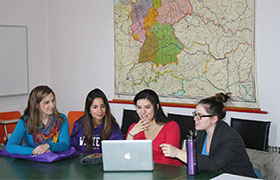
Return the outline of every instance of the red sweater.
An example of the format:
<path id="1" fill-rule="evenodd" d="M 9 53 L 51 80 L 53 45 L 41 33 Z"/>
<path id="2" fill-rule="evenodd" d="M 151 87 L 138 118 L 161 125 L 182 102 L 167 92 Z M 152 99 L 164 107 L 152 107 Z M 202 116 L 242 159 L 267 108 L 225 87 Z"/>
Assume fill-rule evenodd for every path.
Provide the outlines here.
<path id="1" fill-rule="evenodd" d="M 160 147 L 159 146 L 160 144 L 165 143 L 170 144 L 178 148 L 180 148 L 180 130 L 178 125 L 175 121 L 171 121 L 166 123 L 165 123 L 163 127 L 160 131 L 156 137 L 153 141 L 153 159 L 155 163 L 168 164 L 170 165 L 183 166 L 183 165 L 178 159 L 174 158 L 165 157 Z M 134 139 L 137 140 L 146 140 L 146 138 L 144 132 L 145 131 L 143 131 L 135 135 Z M 133 128 L 136 123 L 133 123 L 129 128 L 128 132 Z"/>

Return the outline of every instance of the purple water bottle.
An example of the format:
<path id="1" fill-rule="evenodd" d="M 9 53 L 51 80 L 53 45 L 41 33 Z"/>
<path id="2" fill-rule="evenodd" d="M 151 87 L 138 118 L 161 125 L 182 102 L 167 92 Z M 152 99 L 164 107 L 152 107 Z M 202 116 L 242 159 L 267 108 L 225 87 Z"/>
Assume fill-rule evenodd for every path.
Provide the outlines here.
<path id="1" fill-rule="evenodd" d="M 190 135 L 186 136 L 188 137 L 187 140 L 186 146 L 187 154 L 187 161 L 188 175 L 195 175 L 197 171 L 196 154 L 196 145 L 193 134 L 191 131 Z"/>

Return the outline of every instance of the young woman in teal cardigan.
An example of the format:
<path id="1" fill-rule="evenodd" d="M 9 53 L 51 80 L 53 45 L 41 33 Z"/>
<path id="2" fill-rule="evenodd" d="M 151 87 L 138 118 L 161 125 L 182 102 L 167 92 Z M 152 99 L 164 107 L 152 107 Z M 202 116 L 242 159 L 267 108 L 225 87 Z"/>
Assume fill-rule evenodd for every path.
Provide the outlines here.
<path id="1" fill-rule="evenodd" d="M 58 152 L 64 151 L 68 149 L 70 144 L 69 128 L 67 119 L 65 115 L 58 112 L 56 108 L 56 103 L 55 94 L 52 89 L 47 86 L 36 86 L 31 92 L 29 96 L 28 103 L 23 115 L 20 119 L 7 144 L 6 149 L 10 154 L 37 155 L 42 154 L 49 151 Z"/>

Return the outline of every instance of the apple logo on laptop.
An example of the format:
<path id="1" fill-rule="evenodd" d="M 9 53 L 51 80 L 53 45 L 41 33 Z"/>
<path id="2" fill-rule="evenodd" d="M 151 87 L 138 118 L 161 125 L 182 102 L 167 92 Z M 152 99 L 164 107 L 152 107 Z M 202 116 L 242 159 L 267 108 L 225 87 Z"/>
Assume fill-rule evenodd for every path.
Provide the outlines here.
<path id="1" fill-rule="evenodd" d="M 128 151 L 124 156 L 125 159 L 131 159 L 130 153 Z"/>

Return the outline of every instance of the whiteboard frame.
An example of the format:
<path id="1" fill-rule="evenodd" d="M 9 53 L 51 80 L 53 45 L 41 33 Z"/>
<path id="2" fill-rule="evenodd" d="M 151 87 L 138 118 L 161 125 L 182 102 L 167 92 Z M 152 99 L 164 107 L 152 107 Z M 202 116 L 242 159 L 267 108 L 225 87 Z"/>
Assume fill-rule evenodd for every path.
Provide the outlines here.
<path id="1" fill-rule="evenodd" d="M 5 77 L 0 78 L 0 97 L 15 96 L 25 95 L 29 93 L 29 80 L 28 57 L 28 26 L 12 25 L 0 25 L 0 40 L 6 39 L 6 41 L 0 41 L 0 66 L 2 66 L 2 71 L 4 68 L 4 72 L 0 72 L 0 75 Z M 10 58 L 15 58 L 10 61 L 4 61 L 4 59 L 10 60 Z M 9 53 L 9 51 L 17 51 L 17 53 Z M 6 77 L 7 70 L 10 71 Z M 2 47 L 6 47 L 4 51 Z M 14 69 L 14 71 L 11 70 Z M 2 48 L 2 53 L 1 51 Z"/>

